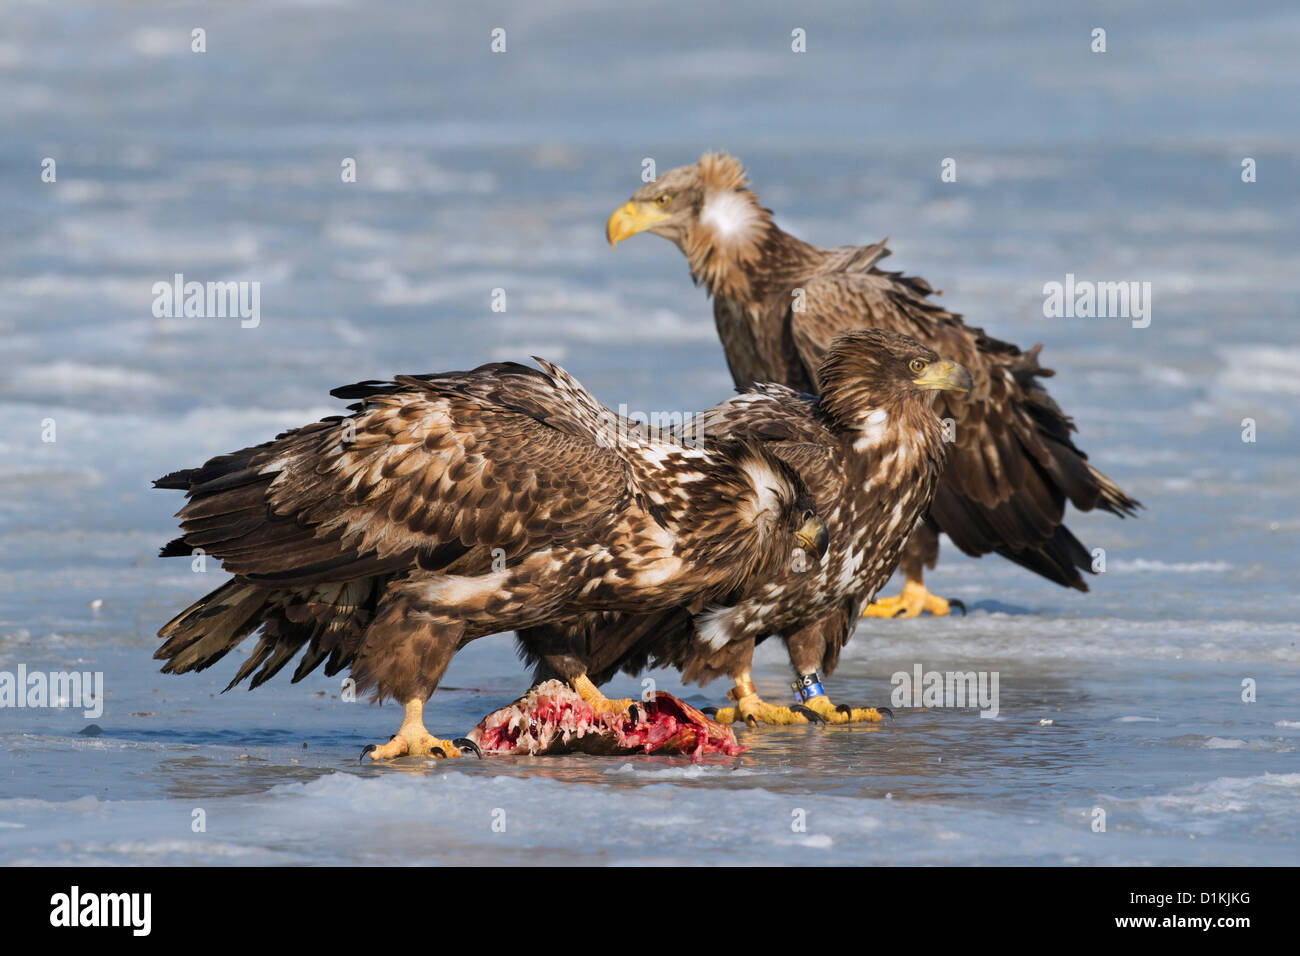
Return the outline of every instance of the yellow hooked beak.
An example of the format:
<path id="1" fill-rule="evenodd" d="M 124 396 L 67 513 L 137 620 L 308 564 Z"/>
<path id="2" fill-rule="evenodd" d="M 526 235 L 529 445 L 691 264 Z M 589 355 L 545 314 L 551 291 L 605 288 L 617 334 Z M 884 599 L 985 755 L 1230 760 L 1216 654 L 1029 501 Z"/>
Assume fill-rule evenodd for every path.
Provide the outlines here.
<path id="1" fill-rule="evenodd" d="M 670 216 L 651 202 L 630 201 L 613 212 L 607 223 L 606 235 L 611 247 L 616 247 L 617 243 L 667 220 Z"/>
<path id="2" fill-rule="evenodd" d="M 803 550 L 816 556 L 819 561 L 824 555 L 828 547 L 829 535 L 826 524 L 819 516 L 814 514 L 807 518 L 795 534 L 796 539 Z"/>
<path id="3" fill-rule="evenodd" d="M 965 368 L 951 361 L 941 360 L 929 364 L 913 382 L 920 387 L 937 390 L 948 390 L 969 393 L 973 384 L 971 376 Z"/>

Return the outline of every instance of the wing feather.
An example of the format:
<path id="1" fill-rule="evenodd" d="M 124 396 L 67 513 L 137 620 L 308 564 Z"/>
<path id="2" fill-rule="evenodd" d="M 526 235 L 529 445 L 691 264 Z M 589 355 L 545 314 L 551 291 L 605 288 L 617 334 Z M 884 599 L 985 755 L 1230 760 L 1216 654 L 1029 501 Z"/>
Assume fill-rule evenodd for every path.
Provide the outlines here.
<path id="1" fill-rule="evenodd" d="M 499 547 L 511 558 L 606 519 L 634 494 L 629 464 L 603 432 L 602 407 L 562 370 L 497 364 L 470 372 L 366 383 L 337 391 L 345 396 L 362 398 L 348 418 L 335 417 L 283 435 L 275 441 L 216 459 L 190 474 L 190 500 L 179 514 L 185 536 L 170 546 L 171 554 L 198 547 L 221 559 L 225 569 L 251 580 L 287 585 L 346 580 L 416 563 L 427 568 L 433 555 L 451 561 Z"/>
<path id="2" fill-rule="evenodd" d="M 925 298 L 931 288 L 920 280 L 871 268 L 865 270 L 827 271 L 804 282 L 804 310 L 798 313 L 782 302 L 794 346 L 811 381 L 834 336 L 854 327 L 881 327 L 915 337 L 943 356 L 965 366 L 975 382 L 971 394 L 963 399 L 940 398 L 939 414 L 954 421 L 956 435 L 931 514 L 938 526 L 967 554 L 1002 553 L 1061 584 L 1086 588 L 1077 569 L 1087 568 L 1086 553 L 1070 533 L 1060 534 L 1067 499 L 1083 511 L 1097 506 L 1119 515 L 1131 514 L 1139 506 L 1092 466 L 1070 438 L 1075 426 L 1048 395 L 1039 380 L 1053 374 L 1038 364 L 1038 346 L 1028 352 L 991 337 Z M 826 253 L 832 264 L 845 258 L 841 249 Z"/>

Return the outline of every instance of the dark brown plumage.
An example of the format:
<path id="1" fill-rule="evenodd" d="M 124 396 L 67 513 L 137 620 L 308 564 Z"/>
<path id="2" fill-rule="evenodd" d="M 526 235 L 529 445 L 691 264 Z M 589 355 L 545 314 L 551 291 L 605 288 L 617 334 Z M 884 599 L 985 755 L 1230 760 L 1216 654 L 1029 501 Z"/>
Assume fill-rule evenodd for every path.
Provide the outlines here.
<path id="1" fill-rule="evenodd" d="M 945 454 L 941 423 L 931 406 L 937 390 L 967 388 L 970 376 L 910 337 L 882 330 L 861 330 L 837 337 L 817 371 L 823 390 L 819 398 L 778 385 L 761 385 L 701 413 L 698 424 L 704 433 L 718 439 L 760 443 L 802 474 L 830 528 L 829 546 L 820 562 L 789 563 L 770 572 L 752 574 L 740 592 L 705 609 L 677 609 L 642 618 L 607 618 L 591 622 L 584 665 L 601 681 L 620 668 L 634 673 L 649 665 L 678 667 L 686 681 L 706 681 L 722 674 L 730 675 L 738 688 L 736 713 L 722 715 L 776 723 L 804 721 L 809 713 L 768 705 L 753 690 L 749 672 L 755 643 L 777 634 L 826 671 L 832 670 L 862 606 L 888 578 L 915 523 L 931 501 Z M 545 647 L 552 640 L 583 646 L 574 627 L 553 638 L 555 627 L 521 634 L 528 648 Z M 874 710 L 859 710 L 847 716 L 857 719 L 880 719 Z M 846 719 L 846 715 L 829 708 L 826 719 Z M 809 702 L 812 709 L 830 703 L 823 697 Z M 545 665 L 538 676 L 550 676 Z"/>
<path id="2" fill-rule="evenodd" d="M 967 368 L 974 380 L 970 395 L 942 397 L 936 411 L 954 424 L 955 440 L 927 518 L 907 544 L 900 563 L 909 583 L 902 596 L 873 605 L 870 612 L 885 615 L 947 612 L 947 602 L 927 594 L 922 583 L 923 566 L 933 567 L 938 553 L 937 531 L 943 531 L 965 553 L 976 556 L 995 552 L 1056 583 L 1087 591 L 1081 570 L 1090 570 L 1090 554 L 1063 523 L 1067 499 L 1082 511 L 1097 508 L 1125 517 L 1140 506 L 1093 466 L 1071 438 L 1074 426 L 1039 381 L 1053 373 L 1038 364 L 1039 345 L 1027 352 L 986 335 L 932 301 L 933 288 L 922 279 L 880 269 L 877 263 L 889 253 L 883 242 L 863 247 L 817 248 L 779 229 L 754 195 L 740 161 L 724 154 L 711 154 L 690 165 L 671 170 L 645 186 L 611 217 L 606 232 L 612 244 L 645 230 L 673 241 L 687 257 L 691 275 L 712 297 L 716 324 L 737 388 L 768 380 L 813 393 L 824 387 L 816 372 L 834 336 L 853 328 L 875 327 L 909 335 Z M 792 647 L 795 670 L 808 673 L 817 653 Z"/>
<path id="3" fill-rule="evenodd" d="M 735 590 L 750 575 L 780 564 L 818 521 L 798 474 L 755 442 L 705 442 L 690 448 L 630 429 L 559 367 L 539 360 L 541 371 L 513 363 L 341 388 L 334 395 L 357 400 L 348 416 L 329 418 L 159 480 L 156 486 L 186 490 L 188 501 L 179 514 L 183 535 L 163 549 L 163 555 L 213 554 L 235 577 L 162 627 L 164 673 L 208 668 L 254 632 L 260 640 L 229 686 L 250 677 L 255 688 L 305 648 L 295 682 L 324 662 L 327 675 L 349 666 L 359 690 L 408 702 L 403 752 L 456 749 L 424 733 L 418 711 L 459 647 L 481 635 L 609 612 L 643 612 L 680 605 L 700 605 Z"/>
<path id="4" fill-rule="evenodd" d="M 954 419 L 956 440 L 930 518 L 962 551 L 975 556 L 996 552 L 1057 583 L 1086 590 L 1080 571 L 1090 568 L 1088 553 L 1063 524 L 1065 500 L 1084 511 L 1099 508 L 1121 516 L 1132 514 L 1139 504 L 1092 466 L 1070 437 L 1075 428 L 1038 381 L 1054 373 L 1038 364 L 1039 345 L 1028 352 L 991 337 L 931 301 L 932 287 L 922 279 L 879 269 L 877 263 L 889 253 L 883 242 L 865 247 L 816 248 L 779 229 L 751 191 L 740 161 L 722 153 L 667 173 L 638 191 L 630 204 L 654 210 L 643 227 L 675 242 L 687 256 L 692 277 L 713 296 L 715 321 L 738 389 L 756 382 L 780 382 L 801 390 L 817 392 L 816 369 L 835 335 L 853 328 L 884 328 L 910 335 L 967 368 L 975 381 L 970 396 L 945 398 L 938 408 L 942 417 Z M 635 228 L 634 223 L 611 219 L 611 230 Z"/>

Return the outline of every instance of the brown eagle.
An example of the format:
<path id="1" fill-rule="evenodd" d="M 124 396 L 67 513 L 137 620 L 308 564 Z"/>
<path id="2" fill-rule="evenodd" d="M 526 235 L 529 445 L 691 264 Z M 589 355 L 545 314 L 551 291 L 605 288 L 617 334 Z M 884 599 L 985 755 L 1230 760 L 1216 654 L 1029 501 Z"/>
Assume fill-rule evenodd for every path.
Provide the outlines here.
<path id="1" fill-rule="evenodd" d="M 724 673 L 733 678 L 735 706 L 719 713 L 719 720 L 776 723 L 881 719 L 877 710 L 835 707 L 813 679 L 797 685 L 804 703 L 791 708 L 767 704 L 756 693 L 749 671 L 755 643 L 771 635 L 783 636 L 796 659 L 831 672 L 863 605 L 887 581 L 912 530 L 932 499 L 946 453 L 942 423 L 932 407 L 937 393 L 969 389 L 970 374 L 910 337 L 884 330 L 860 330 L 837 337 L 816 371 L 822 394 L 814 396 L 777 384 L 760 385 L 702 413 L 693 427 L 717 440 L 757 443 L 796 469 L 807 483 L 830 529 L 829 548 L 816 564 L 791 563 L 752 575 L 741 592 L 702 610 L 682 608 L 636 619 L 618 618 L 587 622 L 589 650 L 582 662 L 599 684 L 621 668 L 633 673 L 650 664 L 680 668 L 685 681 L 706 681 Z M 581 636 L 551 625 L 521 634 L 528 648 L 581 644 Z M 550 676 L 545 665 L 536 676 Z"/>
<path id="2" fill-rule="evenodd" d="M 884 244 L 821 249 L 780 230 L 752 191 L 740 161 L 725 154 L 706 154 L 697 163 L 671 170 L 637 191 L 607 222 L 607 237 L 612 245 L 644 230 L 672 240 L 687 257 L 692 278 L 713 298 L 714 318 L 737 387 L 772 380 L 809 393 L 825 388 L 817 372 L 835 335 L 856 328 L 875 327 L 907 334 L 967 368 L 974 382 L 969 394 L 943 396 L 936 407 L 941 417 L 952 421 L 956 437 L 930 510 L 905 547 L 900 562 L 906 581 L 902 593 L 870 604 L 864 614 L 887 617 L 950 613 L 949 603 L 924 588 L 922 568 L 936 565 L 940 530 L 969 556 L 995 552 L 1059 584 L 1087 591 L 1081 570 L 1090 570 L 1090 554 L 1063 523 L 1067 499 L 1081 510 L 1102 509 L 1121 517 L 1133 514 L 1140 504 L 1092 465 L 1070 437 L 1075 427 L 1039 382 L 1054 373 L 1038 364 L 1039 345 L 1026 352 L 968 325 L 930 299 L 934 289 L 922 279 L 879 269 L 877 263 L 890 253 Z M 792 663 L 799 674 L 810 674 L 816 660 L 791 644 Z"/>
<path id="3" fill-rule="evenodd" d="M 949 613 L 944 601 L 925 592 L 921 567 L 933 567 L 937 552 L 936 528 L 972 557 L 995 552 L 1061 585 L 1088 590 L 1079 570 L 1090 570 L 1090 555 L 1063 523 L 1066 499 L 1083 511 L 1099 508 L 1123 517 L 1140 506 L 1090 463 L 1069 437 L 1076 428 L 1038 381 L 1054 373 L 1038 365 L 1039 345 L 1027 352 L 985 334 L 928 299 L 934 290 L 925 280 L 879 269 L 876 263 L 890 254 L 884 244 L 820 249 L 780 230 L 750 188 L 742 163 L 726 154 L 706 154 L 695 164 L 674 169 L 643 187 L 607 221 L 607 237 L 612 244 L 646 230 L 671 240 L 686 254 L 692 278 L 713 296 L 715 322 L 737 387 L 770 380 L 814 393 L 820 386 L 815 373 L 832 339 L 841 332 L 862 327 L 884 328 L 908 334 L 967 367 L 975 384 L 970 394 L 941 401 L 938 412 L 955 423 L 955 442 L 927 524 L 909 544 L 902 563 L 908 583 L 903 596 L 881 604 L 886 616 Z"/>
<path id="4" fill-rule="evenodd" d="M 704 607 L 737 591 L 748 579 L 789 561 L 795 547 L 820 555 L 828 535 L 808 491 L 792 467 L 757 442 L 704 440 L 689 446 L 642 432 L 602 406 L 562 368 L 538 359 L 541 370 L 513 363 L 343 387 L 333 395 L 355 401 L 348 415 L 331 417 L 157 480 L 156 487 L 185 490 L 188 501 L 178 514 L 184 534 L 162 549 L 162 556 L 212 553 L 234 577 L 161 628 L 164 673 L 206 669 L 255 632 L 261 638 L 230 684 L 261 685 L 305 647 L 294 682 L 324 663 L 327 676 L 347 666 L 358 690 L 406 703 L 405 721 L 390 743 L 366 749 L 374 760 L 415 753 L 457 757 L 471 743 L 436 739 L 423 726 L 422 712 L 456 650 L 482 635 L 621 612 L 643 614 L 667 607 Z M 578 693 L 601 712 L 612 706 L 580 669 L 564 674 Z"/>

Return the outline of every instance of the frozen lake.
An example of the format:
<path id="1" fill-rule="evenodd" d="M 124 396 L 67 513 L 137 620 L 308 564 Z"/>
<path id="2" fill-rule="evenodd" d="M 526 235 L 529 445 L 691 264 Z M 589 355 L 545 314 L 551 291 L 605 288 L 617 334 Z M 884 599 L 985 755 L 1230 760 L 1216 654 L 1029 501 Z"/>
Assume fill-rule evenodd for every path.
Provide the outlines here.
<path id="1" fill-rule="evenodd" d="M 833 3 L 792 14 L 764 1 L 742 19 L 706 5 L 672 2 L 608 13 L 575 0 L 524 11 L 505 4 L 275 3 L 195 9 L 120 2 L 6 6 L 0 61 L 0 670 L 103 672 L 104 713 L 0 708 L 0 863 L 942 863 L 1293 864 L 1300 862 L 1300 374 L 1300 95 L 1294 63 L 1300 12 L 1283 1 L 1208 10 L 1197 4 L 992 6 L 985 12 L 922 2 L 892 13 Z M 713 147 L 739 154 L 782 226 L 824 246 L 892 237 L 890 266 L 927 277 L 970 322 L 1026 347 L 1041 340 L 1053 395 L 1074 417 L 1091 460 L 1147 506 L 1136 520 L 1076 514 L 1069 526 L 1108 561 L 1087 595 L 1063 591 L 995 557 L 973 562 L 947 550 L 930 583 L 971 608 L 967 618 L 862 623 L 828 686 L 838 702 L 887 704 L 895 671 L 997 671 L 1002 695 L 996 720 L 969 709 L 906 709 L 877 727 L 738 730 L 749 751 L 733 760 L 538 758 L 358 766 L 359 749 L 396 729 L 400 709 L 340 701 L 340 674 L 219 695 L 239 661 L 180 678 L 157 673 L 157 627 L 224 576 L 153 556 L 172 535 L 179 494 L 149 490 L 150 479 L 337 410 L 328 389 L 354 381 L 539 355 L 561 362 L 611 407 L 702 409 L 731 391 L 707 303 L 675 248 L 651 236 L 607 248 L 604 220 L 639 184 L 643 157 L 667 170 Z M 508 634 L 460 653 L 426 713 L 433 732 L 456 735 L 527 687 Z M 1152 283 L 1152 321 L 1044 318 L 1042 286 L 1066 277 Z M 152 286 L 180 272 L 188 279 L 260 281 L 261 320 L 154 318 Z M 766 697 L 788 696 L 784 650 L 765 644 L 754 676 Z M 658 685 L 697 704 L 721 703 L 726 687 L 683 688 L 672 673 L 653 673 Z M 1108 29 L 1108 53 L 1087 51 L 1092 27 Z M 495 26 L 507 28 L 507 54 L 487 50 Z M 807 29 L 808 53 L 789 51 L 793 28 Z M 958 182 L 939 182 L 944 157 L 957 159 Z M 190 52 L 192 28 L 206 29 L 207 53 Z M 1242 158 L 1257 161 L 1258 182 L 1241 182 Z M 343 158 L 357 160 L 358 182 L 341 182 Z M 44 158 L 57 160 L 57 182 L 40 181 Z M 508 311 L 490 310 L 494 288 L 507 290 Z M 610 693 L 637 694 L 638 682 L 620 678 Z"/>

